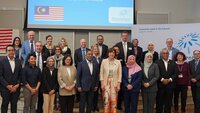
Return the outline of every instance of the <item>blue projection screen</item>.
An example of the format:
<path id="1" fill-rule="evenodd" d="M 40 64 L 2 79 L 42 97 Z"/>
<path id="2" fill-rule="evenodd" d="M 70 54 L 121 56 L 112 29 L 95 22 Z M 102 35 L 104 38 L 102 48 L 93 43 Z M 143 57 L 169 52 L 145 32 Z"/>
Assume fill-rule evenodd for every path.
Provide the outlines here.
<path id="1" fill-rule="evenodd" d="M 126 29 L 130 30 L 134 22 L 134 0 L 28 0 L 27 15 L 27 28 L 42 28 L 71 29 L 103 29 L 108 30 L 106 29 L 117 30 L 122 30 Z"/>

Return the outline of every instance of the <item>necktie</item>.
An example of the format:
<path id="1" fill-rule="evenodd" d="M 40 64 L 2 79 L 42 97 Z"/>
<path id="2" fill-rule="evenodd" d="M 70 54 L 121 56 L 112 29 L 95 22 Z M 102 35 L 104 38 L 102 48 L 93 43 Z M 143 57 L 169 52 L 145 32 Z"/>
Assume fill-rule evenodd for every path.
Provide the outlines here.
<path id="1" fill-rule="evenodd" d="M 195 70 L 197 70 L 198 62 L 198 60 L 195 60 Z"/>
<path id="2" fill-rule="evenodd" d="M 126 62 L 127 51 L 126 47 L 126 43 L 124 42 L 123 46 L 124 54 L 124 61 Z"/>
<path id="3" fill-rule="evenodd" d="M 134 47 L 134 54 L 137 55 L 137 47 Z"/>
<path id="4" fill-rule="evenodd" d="M 34 50 L 33 43 L 33 41 L 30 41 L 31 45 L 31 54 Z"/>
<path id="5" fill-rule="evenodd" d="M 38 56 L 37 65 L 40 69 L 40 64 L 39 66 L 40 62 L 40 53 L 38 53 Z"/>
<path id="6" fill-rule="evenodd" d="M 85 59 L 85 49 L 82 49 L 82 56 L 83 60 L 82 58 L 83 62 Z"/>

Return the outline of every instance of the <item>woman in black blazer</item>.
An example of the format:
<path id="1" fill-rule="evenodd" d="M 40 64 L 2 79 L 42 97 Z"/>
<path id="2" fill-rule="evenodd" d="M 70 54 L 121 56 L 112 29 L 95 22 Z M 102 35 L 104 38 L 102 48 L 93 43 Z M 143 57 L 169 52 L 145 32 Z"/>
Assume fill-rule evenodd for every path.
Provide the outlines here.
<path id="1" fill-rule="evenodd" d="M 155 104 L 157 89 L 158 91 L 157 85 L 157 81 L 159 78 L 159 69 L 157 65 L 158 64 L 153 63 L 153 57 L 152 53 L 147 52 L 145 56 L 144 63 L 142 66 L 141 64 L 143 76 L 142 77 L 142 92 L 143 108 L 143 113 L 153 113 L 154 104 Z"/>
<path id="2" fill-rule="evenodd" d="M 56 93 L 58 89 L 57 74 L 58 71 L 55 67 L 54 69 L 54 65 L 55 61 L 53 57 L 48 57 L 47 62 L 47 67 L 45 67 L 42 71 L 42 88 L 44 100 L 43 111 L 43 113 L 53 113 L 55 94 L 55 91 Z"/>

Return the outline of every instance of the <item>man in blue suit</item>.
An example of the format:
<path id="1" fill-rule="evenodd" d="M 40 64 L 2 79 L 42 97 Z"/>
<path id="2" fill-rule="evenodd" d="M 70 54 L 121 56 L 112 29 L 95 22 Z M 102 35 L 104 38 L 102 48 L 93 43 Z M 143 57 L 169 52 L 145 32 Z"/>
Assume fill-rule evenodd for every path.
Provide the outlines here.
<path id="1" fill-rule="evenodd" d="M 98 64 L 95 62 L 93 62 L 93 55 L 91 50 L 88 50 L 86 54 L 86 60 L 78 64 L 77 73 L 77 79 L 76 77 L 78 91 L 80 92 L 80 96 L 79 113 L 90 113 L 91 113 L 92 108 L 93 104 L 93 100 L 94 92 L 97 90 L 99 81 L 99 71 Z M 85 108 L 86 108 L 86 112 L 85 112 Z"/>
<path id="2" fill-rule="evenodd" d="M 0 61 L 0 84 L 2 100 L 1 111 L 1 113 L 7 113 L 8 111 L 8 106 L 10 101 L 11 107 L 11 113 L 17 113 L 17 102 L 20 94 L 20 90 L 21 74 L 21 68 L 22 70 L 21 62 L 20 60 L 14 57 L 15 53 L 15 51 L 14 46 L 10 45 L 9 44 L 6 48 L 6 50 L 7 56 Z"/>
<path id="3" fill-rule="evenodd" d="M 179 50 L 173 47 L 173 39 L 171 38 L 167 38 L 166 41 L 167 48 L 169 52 L 169 58 L 170 60 L 174 60 L 174 56 L 175 56 L 178 51 L 179 53 Z"/>
<path id="4" fill-rule="evenodd" d="M 22 45 L 22 56 L 24 63 L 26 62 L 28 54 L 34 52 L 35 50 L 35 41 L 34 40 L 35 36 L 35 32 L 33 31 L 29 31 L 27 34 L 28 40 L 24 41 Z"/>
<path id="5" fill-rule="evenodd" d="M 78 65 L 78 64 L 83 61 L 85 60 L 85 56 L 87 51 L 89 50 L 86 46 L 87 44 L 86 39 L 82 38 L 80 41 L 80 48 L 76 49 L 74 54 L 74 58 L 76 69 Z M 79 102 L 80 101 L 80 97 L 79 92 L 77 92 L 76 97 L 76 102 Z"/>

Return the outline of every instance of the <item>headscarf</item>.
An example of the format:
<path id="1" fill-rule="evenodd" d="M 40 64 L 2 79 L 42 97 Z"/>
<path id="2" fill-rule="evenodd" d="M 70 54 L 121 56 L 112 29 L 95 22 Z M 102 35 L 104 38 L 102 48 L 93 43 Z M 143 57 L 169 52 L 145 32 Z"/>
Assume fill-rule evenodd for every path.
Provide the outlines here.
<path id="1" fill-rule="evenodd" d="M 147 62 L 147 58 L 148 56 L 152 56 L 153 58 L 153 54 L 149 52 L 145 54 L 144 65 L 144 72 L 148 79 L 148 72 L 149 68 L 153 62 L 153 59 L 152 62 L 148 63 L 150 62 Z"/>
<path id="2" fill-rule="evenodd" d="M 148 42 L 148 47 L 150 44 L 154 46 L 153 42 Z M 154 53 L 154 49 L 151 51 L 148 50 L 148 52 L 152 53 L 153 55 Z"/>
<path id="3" fill-rule="evenodd" d="M 47 62 L 46 66 L 51 70 L 55 69 L 54 68 L 54 64 L 53 66 L 49 66 L 48 63 L 50 59 L 53 59 L 54 63 L 55 63 L 55 62 L 54 58 L 51 56 L 47 58 Z"/>
<path id="4" fill-rule="evenodd" d="M 133 64 L 130 63 L 130 59 L 134 57 L 134 58 L 137 58 L 133 55 L 130 55 L 128 58 L 126 65 L 126 68 L 127 66 L 129 70 L 129 74 L 128 72 L 129 76 L 130 76 L 137 72 L 138 72 L 142 69 L 141 68 L 136 62 Z M 135 59 L 135 60 L 136 60 L 137 59 Z"/>

